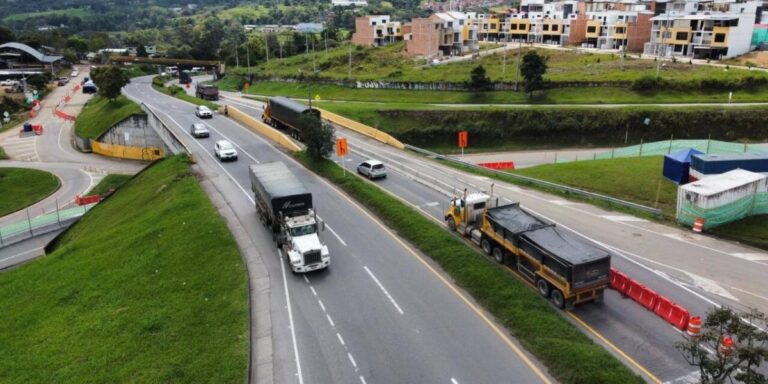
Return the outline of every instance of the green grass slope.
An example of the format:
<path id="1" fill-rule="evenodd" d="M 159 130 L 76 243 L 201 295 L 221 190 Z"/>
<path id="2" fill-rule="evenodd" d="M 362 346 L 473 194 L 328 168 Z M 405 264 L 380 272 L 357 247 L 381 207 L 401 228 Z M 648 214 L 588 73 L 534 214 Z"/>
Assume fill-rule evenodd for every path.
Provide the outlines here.
<path id="1" fill-rule="evenodd" d="M 75 132 L 79 137 L 96 139 L 120 121 L 134 114 L 145 114 L 137 104 L 122 95 L 113 101 L 107 99 L 97 95 L 92 98 L 85 106 L 77 117 L 75 124 Z"/>
<path id="2" fill-rule="evenodd" d="M 61 238 L 56 249 L 45 257 L 0 274 L 0 356 L 0 383 L 241 383 L 246 381 L 248 350 L 248 291 L 246 271 L 233 239 L 182 157 L 173 157 L 156 164 L 130 181 L 109 199 L 92 210 Z"/>
<path id="3" fill-rule="evenodd" d="M 24 208 L 37 202 L 55 192 L 60 186 L 60 180 L 53 174 L 45 171 L 23 168 L 0 168 L 0 202 L 0 217 Z M 0 154 L 4 154 L 1 150 Z"/>

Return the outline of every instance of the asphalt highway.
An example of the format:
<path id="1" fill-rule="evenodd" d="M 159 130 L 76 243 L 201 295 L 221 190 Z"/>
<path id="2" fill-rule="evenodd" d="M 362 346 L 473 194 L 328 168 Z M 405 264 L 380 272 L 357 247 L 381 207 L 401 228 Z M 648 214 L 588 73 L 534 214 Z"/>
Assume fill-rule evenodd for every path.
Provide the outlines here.
<path id="1" fill-rule="evenodd" d="M 133 80 L 123 91 L 130 97 L 145 102 L 176 132 L 190 149 L 204 173 L 224 195 L 264 258 L 270 279 L 274 382 L 281 383 L 530 383 L 551 382 L 544 369 L 444 276 L 423 256 L 415 252 L 391 233 L 370 214 L 330 185 L 304 169 L 273 145 L 231 120 L 218 115 L 209 120 L 202 120 L 211 130 L 211 138 L 195 140 L 188 133 L 189 125 L 200 120 L 194 116 L 192 105 L 156 92 L 151 88 L 149 76 Z M 311 192 L 319 215 L 327 224 L 321 238 L 330 248 L 332 262 L 328 270 L 306 275 L 292 275 L 286 272 L 285 266 L 269 237 L 256 218 L 247 165 L 281 160 L 303 180 Z M 223 138 L 235 143 L 239 152 L 239 161 L 222 164 L 213 157 L 213 142 Z"/>
<path id="2" fill-rule="evenodd" d="M 571 230 L 607 249 L 614 255 L 612 264 L 621 271 L 685 307 L 694 314 L 703 315 L 715 305 L 728 305 L 738 309 L 757 308 L 765 311 L 768 307 L 768 293 L 763 281 L 768 268 L 768 254 L 762 251 L 700 235 L 695 235 L 683 229 L 672 227 L 566 200 L 559 197 L 496 182 L 493 190 L 503 204 L 517 200 L 526 208 Z M 693 370 L 674 347 L 674 343 L 683 339 L 680 332 L 639 305 L 610 290 L 603 305 L 591 304 L 580 306 L 566 316 L 638 371 L 645 373 L 651 381 L 683 382 L 691 377 Z M 459 195 L 463 189 L 489 191 L 492 180 L 460 172 L 412 153 L 403 152 L 337 126 L 337 136 L 348 138 L 351 155 L 346 160 L 348 169 L 353 170 L 364 158 L 374 158 L 384 161 L 390 169 L 389 178 L 375 182 L 441 222 L 450 195 Z M 256 116 L 261 112 L 261 103 L 240 98 L 235 94 L 227 93 L 224 99 Z"/>

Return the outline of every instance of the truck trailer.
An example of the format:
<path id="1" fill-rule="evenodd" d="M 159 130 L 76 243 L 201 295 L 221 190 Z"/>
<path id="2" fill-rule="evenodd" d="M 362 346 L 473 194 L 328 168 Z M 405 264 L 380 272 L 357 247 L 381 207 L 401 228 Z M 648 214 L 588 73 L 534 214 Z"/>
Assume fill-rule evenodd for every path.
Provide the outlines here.
<path id="1" fill-rule="evenodd" d="M 478 193 L 470 194 L 465 193 L 464 197 L 453 199 L 444 217 L 449 228 L 467 236 L 487 254 L 492 255 L 497 262 L 507 266 L 521 276 L 527 282 L 535 286 L 541 295 L 550 299 L 559 308 L 571 309 L 577 304 L 588 301 L 601 302 L 609 282 L 610 254 L 586 241 L 522 209 L 518 203 L 493 207 L 490 196 Z"/>
<path id="2" fill-rule="evenodd" d="M 278 96 L 269 98 L 263 116 L 263 121 L 268 124 L 276 128 L 286 129 L 290 131 L 290 136 L 297 140 L 303 141 L 303 133 L 300 124 L 300 119 L 304 116 L 308 115 L 313 116 L 317 119 L 317 124 L 320 124 L 320 111 L 288 98 Z"/>
<path id="3" fill-rule="evenodd" d="M 180 70 L 178 73 L 179 84 L 189 84 L 192 82 L 191 73 L 187 70 Z"/>
<path id="4" fill-rule="evenodd" d="M 255 196 L 255 205 L 259 219 L 273 233 L 273 239 L 286 258 L 293 273 L 306 272 L 327 268 L 330 264 L 330 257 L 328 248 L 319 239 L 318 230 L 324 230 L 324 223 L 319 221 L 313 208 L 312 195 L 295 175 L 281 162 L 254 164 L 249 167 L 252 189 Z"/>

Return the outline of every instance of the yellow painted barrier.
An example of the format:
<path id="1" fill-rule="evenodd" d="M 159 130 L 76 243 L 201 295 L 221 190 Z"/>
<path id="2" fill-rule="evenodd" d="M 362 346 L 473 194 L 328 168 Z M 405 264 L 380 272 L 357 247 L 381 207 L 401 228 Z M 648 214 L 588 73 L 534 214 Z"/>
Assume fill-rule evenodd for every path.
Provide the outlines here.
<path id="1" fill-rule="evenodd" d="M 303 149 L 287 136 L 270 126 L 255 118 L 244 113 L 235 107 L 230 105 L 228 107 L 228 116 L 238 121 L 256 133 L 265 136 L 279 145 L 293 152 L 301 151 Z"/>
<path id="2" fill-rule="evenodd" d="M 102 143 L 94 140 L 90 140 L 92 152 L 106 156 L 127 159 L 151 161 L 164 158 L 164 148 L 127 146 Z"/>
<path id="3" fill-rule="evenodd" d="M 375 128 L 369 126 L 328 111 L 318 108 L 316 108 L 321 111 L 322 118 L 326 119 L 336 124 L 365 135 L 386 144 L 390 145 L 399 149 L 403 149 L 405 148 L 404 144 L 392 136 Z"/>

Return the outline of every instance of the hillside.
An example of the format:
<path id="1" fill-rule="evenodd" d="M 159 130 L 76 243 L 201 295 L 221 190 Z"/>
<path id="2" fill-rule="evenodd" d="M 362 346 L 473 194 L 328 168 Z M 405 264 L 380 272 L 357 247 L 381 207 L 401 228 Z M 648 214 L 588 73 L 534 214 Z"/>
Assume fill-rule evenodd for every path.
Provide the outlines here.
<path id="1" fill-rule="evenodd" d="M 46 256 L 0 274 L 0 356 L 0 383 L 243 383 L 247 375 L 248 343 L 248 288 L 246 272 L 237 248 L 225 224 L 199 186 L 184 157 L 177 156 L 157 163 L 128 182 L 107 200 L 94 208 L 62 237 L 53 251 Z"/>

